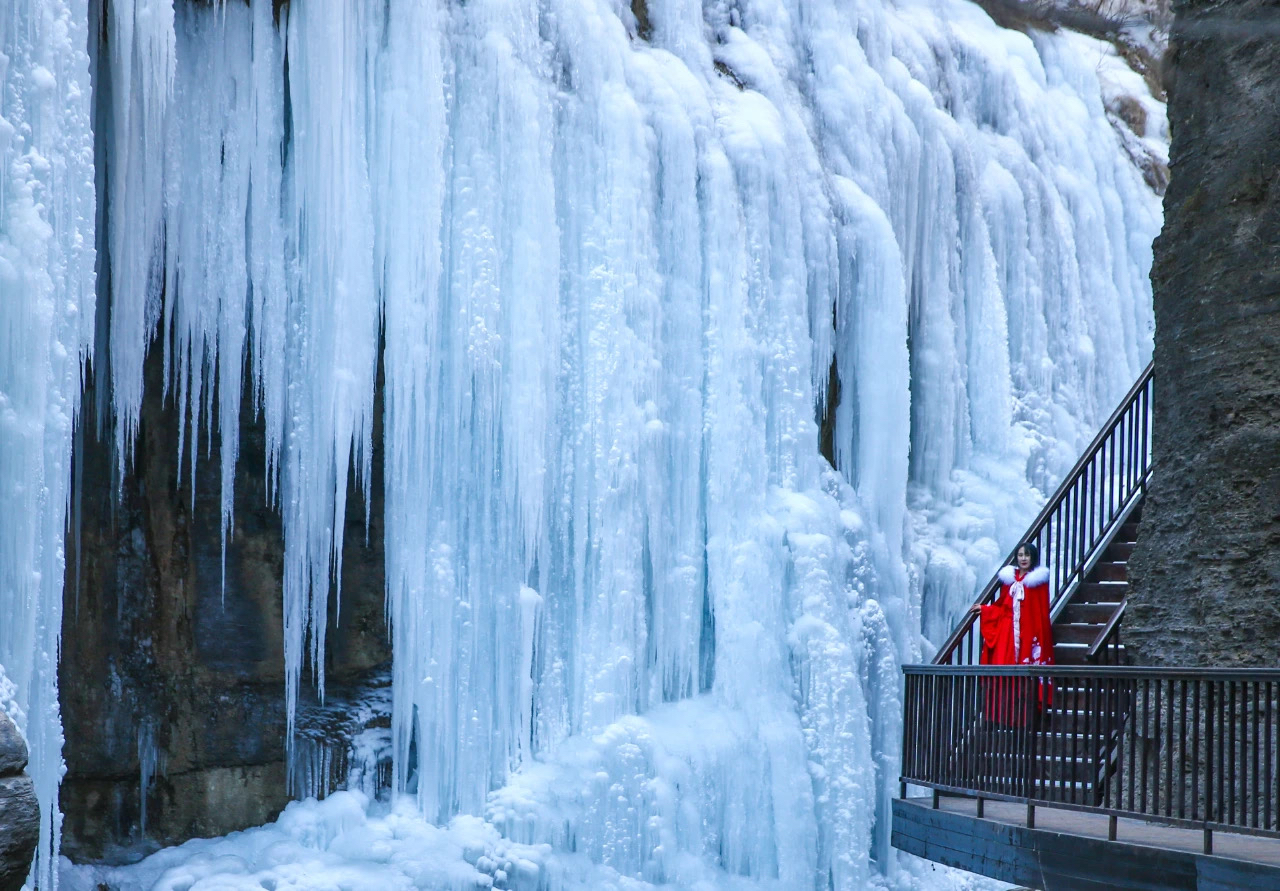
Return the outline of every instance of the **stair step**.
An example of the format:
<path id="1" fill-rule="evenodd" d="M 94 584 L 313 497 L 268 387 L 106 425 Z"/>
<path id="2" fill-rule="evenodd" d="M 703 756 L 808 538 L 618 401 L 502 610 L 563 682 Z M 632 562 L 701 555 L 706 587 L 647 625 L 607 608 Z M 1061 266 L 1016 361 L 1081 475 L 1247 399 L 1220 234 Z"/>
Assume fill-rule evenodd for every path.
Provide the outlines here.
<path id="1" fill-rule="evenodd" d="M 1108 728 L 1099 729 L 1097 725 L 1099 721 L 1098 716 L 1089 717 L 1083 714 L 1074 719 L 1066 715 L 1047 721 L 1039 732 L 1045 734 L 1051 734 L 1066 737 L 1069 745 L 1071 739 L 1075 739 L 1078 744 L 1090 740 L 1100 743 L 1111 736 Z M 1046 741 L 1045 747 L 1047 752 L 1051 749 Z"/>
<path id="2" fill-rule="evenodd" d="M 1070 781 L 1066 781 L 1059 779 L 1048 780 L 1038 778 L 1034 781 L 1038 787 L 1065 790 L 1071 790 L 1081 792 L 1087 792 L 1092 790 L 1094 786 L 1094 782 L 1076 780 Z"/>
<path id="3" fill-rule="evenodd" d="M 1116 541 L 1132 542 L 1137 542 L 1139 523 L 1132 518 L 1120 526 L 1115 538 Z"/>
<path id="4" fill-rule="evenodd" d="M 1128 588 L 1127 583 L 1113 582 L 1087 582 L 1081 584 L 1076 594 L 1072 599 L 1072 603 L 1082 602 L 1095 603 L 1120 603 L 1127 594 Z"/>
<path id="5" fill-rule="evenodd" d="M 1055 643 L 1055 662 L 1059 665 L 1081 665 L 1086 664 L 1088 647 L 1080 644 L 1071 644 Z"/>
<path id="6" fill-rule="evenodd" d="M 1078 715 L 1077 719 L 1080 728 L 1084 728 L 1087 720 L 1090 727 L 1097 729 L 1099 718 L 1097 712 L 1105 712 L 1104 720 L 1125 703 L 1116 703 L 1121 697 L 1112 697 L 1111 707 L 1104 701 L 1100 706 L 1094 702 L 1092 697 L 1079 697 L 1075 695 L 1060 694 L 1056 690 L 1052 705 L 1045 713 L 1051 716 L 1054 723 L 1049 726 L 1057 726 L 1057 715 L 1062 714 L 1062 721 L 1070 721 L 1073 714 Z M 1074 699 L 1090 699 L 1087 707 L 1082 706 L 1077 708 Z"/>
<path id="7" fill-rule="evenodd" d="M 1104 626 L 1100 624 L 1062 624 L 1053 626 L 1055 646 L 1059 644 L 1082 644 L 1091 645 Z"/>
<path id="8" fill-rule="evenodd" d="M 1052 706 L 1046 710 L 1045 715 L 1048 722 L 1045 727 L 1051 729 L 1060 729 L 1064 724 L 1069 726 L 1074 719 L 1079 730 L 1084 731 L 1087 725 L 1091 732 L 1097 732 L 1099 717 L 1095 712 L 1108 710 L 1093 708 L 1077 708 L 1073 700 L 1080 698 L 1074 695 L 1055 695 Z"/>
<path id="9" fill-rule="evenodd" d="M 1088 577 L 1088 582 L 1127 582 L 1127 562 L 1100 562 L 1094 566 Z"/>
<path id="10" fill-rule="evenodd" d="M 1077 754 L 1076 756 L 1037 752 L 1034 759 L 1039 762 L 1047 762 L 1052 765 L 1057 766 L 1071 765 L 1081 769 L 1090 768 L 1095 764 L 1097 759 L 1089 757 L 1086 753 Z"/>
<path id="11" fill-rule="evenodd" d="M 1059 757 L 1070 752 L 1074 745 L 1077 756 L 1089 756 L 1090 752 L 1098 753 L 1102 751 L 1103 744 L 1108 738 L 1094 734 L 1074 733 L 1064 731 L 1040 731 L 1037 735 L 1037 748 L 1051 756 Z"/>
<path id="12" fill-rule="evenodd" d="M 1055 648 L 1054 653 L 1055 663 L 1062 666 L 1087 664 L 1087 653 L 1090 646 L 1082 644 L 1055 642 Z M 1125 665 L 1125 647 L 1121 645 L 1114 649 L 1115 663 Z"/>
<path id="13" fill-rule="evenodd" d="M 1112 562 L 1127 562 L 1133 553 L 1134 543 L 1130 543 L 1114 541 L 1108 546 L 1103 558 Z"/>
<path id="14" fill-rule="evenodd" d="M 1086 664 L 1086 658 L 1089 647 L 1083 644 L 1055 643 L 1055 662 L 1059 665 L 1075 665 Z M 1123 643 L 1114 649 L 1116 664 L 1124 664 L 1126 650 Z"/>
<path id="15" fill-rule="evenodd" d="M 1077 603 L 1073 602 L 1068 604 L 1059 616 L 1057 622 L 1064 625 L 1087 624 L 1102 626 L 1108 622 L 1115 611 L 1117 605 L 1109 603 Z M 1057 627 L 1055 623 L 1055 636 L 1057 633 Z"/>
<path id="16" fill-rule="evenodd" d="M 1078 713 L 1082 722 L 1086 716 L 1098 711 L 1113 712 L 1125 697 L 1119 695 L 1105 696 L 1098 696 L 1096 692 L 1092 693 L 1075 692 L 1054 688 L 1052 702 L 1045 714 L 1052 716 L 1061 713 L 1067 714 Z"/>
<path id="17" fill-rule="evenodd" d="M 1046 723 L 1043 717 L 1035 732 L 1038 741 L 1037 746 L 1043 752 L 1050 753 L 1061 750 L 1062 740 L 1069 748 L 1073 739 L 1082 753 L 1084 746 L 1089 740 L 1099 744 L 1110 736 L 1109 732 L 1100 731 L 1094 726 L 1086 727 L 1083 714 L 1074 729 L 1069 718 L 1057 718 Z M 1025 745 L 1026 729 L 1019 727 L 984 732 L 978 748 L 992 755 L 1007 754 Z M 1092 719 L 1091 723 L 1096 723 L 1096 719 Z"/>
<path id="18" fill-rule="evenodd" d="M 1055 788 L 1070 788 L 1085 790 L 1092 788 L 1093 783 L 1087 780 L 1083 781 L 1078 780 L 1066 781 L 1059 779 L 1049 779 L 1037 776 L 1033 781 L 1036 786 Z M 1003 786 L 1015 786 L 1022 781 L 1022 777 L 1013 777 L 1001 775 L 983 775 L 974 778 L 978 784 L 989 789 L 997 789 Z"/>

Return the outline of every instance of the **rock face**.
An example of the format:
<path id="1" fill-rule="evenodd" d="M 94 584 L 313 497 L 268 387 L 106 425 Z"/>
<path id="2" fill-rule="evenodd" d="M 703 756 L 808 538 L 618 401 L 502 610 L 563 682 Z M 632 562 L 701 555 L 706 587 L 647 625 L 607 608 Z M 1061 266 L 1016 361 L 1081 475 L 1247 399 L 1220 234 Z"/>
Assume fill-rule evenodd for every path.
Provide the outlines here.
<path id="1" fill-rule="evenodd" d="M 1155 363 L 1154 476 L 1130 570 L 1133 587 L 1125 620 L 1124 639 L 1139 664 L 1280 665 L 1280 361 L 1280 70 L 1280 39 L 1274 2 L 1185 0 L 1176 4 L 1171 58 L 1166 66 L 1172 134 L 1172 179 L 1165 198 L 1166 225 L 1155 245 L 1153 276 L 1156 324 Z"/>
<path id="2" fill-rule="evenodd" d="M 0 891 L 16 891 L 22 887 L 28 873 L 39 836 L 39 810 L 32 781 L 24 772 L 27 761 L 27 748 L 15 725 L 4 712 L 0 710 Z"/>
<path id="3" fill-rule="evenodd" d="M 161 402 L 160 349 L 149 360 L 146 401 L 132 471 L 118 481 L 110 448 L 94 439 L 96 420 L 89 411 L 76 465 L 79 517 L 69 536 L 60 686 L 68 771 L 60 792 L 65 822 L 62 852 L 77 860 L 121 859 L 193 837 L 218 835 L 271 820 L 287 802 L 282 602 L 283 542 L 279 514 L 268 506 L 261 430 L 246 399 L 240 465 L 236 481 L 235 528 L 227 546 L 224 589 L 218 496 L 218 448 L 202 435 L 195 498 L 192 502 L 189 453 L 178 463 L 178 413 Z M 390 658 L 383 613 L 382 504 L 374 502 L 366 541 L 361 494 L 352 491 L 343 563 L 341 624 L 328 631 L 327 678 L 336 685 L 353 682 Z"/>

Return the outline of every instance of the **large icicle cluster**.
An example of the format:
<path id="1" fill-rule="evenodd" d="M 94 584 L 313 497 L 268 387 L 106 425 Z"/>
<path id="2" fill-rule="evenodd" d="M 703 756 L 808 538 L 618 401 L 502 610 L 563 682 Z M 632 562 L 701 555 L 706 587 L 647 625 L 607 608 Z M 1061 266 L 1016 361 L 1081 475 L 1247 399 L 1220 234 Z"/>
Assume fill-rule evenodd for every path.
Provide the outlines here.
<path id="1" fill-rule="evenodd" d="M 65 569 L 63 538 L 71 492 L 71 462 L 73 431 L 80 401 L 82 364 L 93 342 L 95 311 L 95 218 L 94 151 L 91 131 L 87 9 L 84 0 L 10 0 L 0 16 L 0 667 L 0 680 L 7 674 L 5 705 L 29 743 L 31 772 L 43 813 L 36 881 L 51 888 L 60 824 L 55 806 L 62 772 L 62 730 L 57 697 L 57 667 Z"/>
<path id="2" fill-rule="evenodd" d="M 577 852 L 616 876 L 689 885 L 707 870 L 784 887 L 861 888 L 890 863 L 886 813 L 900 724 L 896 664 L 922 655 L 921 613 L 953 610 L 940 579 L 1003 549 L 1150 354 L 1151 310 L 1146 276 L 1160 211 L 1106 122 L 1089 43 L 999 30 L 971 4 L 829 0 L 506 0 L 213 4 L 128 0 L 108 3 L 98 141 L 105 149 L 110 297 L 105 358 L 121 462 L 127 462 L 141 404 L 143 356 L 157 334 L 172 390 L 186 411 L 191 462 L 202 424 L 221 437 L 223 530 L 229 530 L 243 387 L 261 408 L 285 535 L 284 622 L 290 709 L 306 662 L 323 686 L 323 631 L 352 468 L 368 499 L 377 379 L 383 378 L 387 597 L 394 641 L 394 779 L 433 821 L 480 814 L 516 843 Z M 4 596 L 56 611 L 66 448 L 83 320 L 93 227 L 58 211 L 43 254 L 16 267 L 53 300 L 46 323 L 5 299 L 0 314 L 28 351 L 47 327 L 51 372 L 11 346 L 0 358 L 0 394 L 35 402 L 5 412 L 33 443 L 4 449 L 5 498 L 27 499 L 0 518 L 0 546 L 34 548 L 3 562 Z M 74 101 L 57 106 L 76 176 L 54 180 L 69 208 L 86 208 L 88 126 Z M 49 694 L 55 624 L 44 640 L 0 651 L 20 685 Z M 0 186 L 0 250 L 25 232 L 12 137 Z M 20 55 L 4 89 L 39 93 L 39 62 Z M 6 462 L 13 454 L 44 462 L 45 502 L 16 485 L 33 475 Z M 820 455 L 816 409 L 834 402 L 834 470 Z M 50 521 L 39 529 L 10 518 L 41 503 Z M 33 651 L 44 683 L 23 680 Z M 84 37 L 83 9 L 66 35 Z"/>

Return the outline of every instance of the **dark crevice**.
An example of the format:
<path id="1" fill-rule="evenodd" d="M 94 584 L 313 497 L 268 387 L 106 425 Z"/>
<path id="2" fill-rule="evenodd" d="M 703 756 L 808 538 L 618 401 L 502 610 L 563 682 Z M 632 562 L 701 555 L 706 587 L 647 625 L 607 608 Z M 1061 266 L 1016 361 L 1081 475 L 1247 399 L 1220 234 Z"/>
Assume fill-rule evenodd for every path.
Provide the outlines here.
<path id="1" fill-rule="evenodd" d="M 653 28 L 649 12 L 647 0 L 631 0 L 631 10 L 636 22 L 636 36 L 643 40 L 648 41 L 652 38 Z"/>

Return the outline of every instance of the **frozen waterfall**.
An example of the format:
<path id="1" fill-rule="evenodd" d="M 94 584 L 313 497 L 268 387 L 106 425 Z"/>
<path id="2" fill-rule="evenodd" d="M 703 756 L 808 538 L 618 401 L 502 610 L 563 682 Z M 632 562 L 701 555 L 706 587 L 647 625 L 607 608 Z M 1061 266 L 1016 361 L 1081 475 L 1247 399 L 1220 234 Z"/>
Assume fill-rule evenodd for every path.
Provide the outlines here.
<path id="1" fill-rule="evenodd" d="M 57 697 L 57 661 L 62 618 L 65 531 L 71 492 L 72 440 L 80 402 L 82 366 L 93 341 L 95 237 L 94 145 L 90 121 L 89 24 L 85 0 L 9 0 L 0 19 L 0 665 L 13 687 L 0 682 L 0 702 L 27 738 L 31 754 L 29 767 L 42 807 L 38 880 L 42 887 L 54 887 L 53 858 L 61 825 L 55 807 L 61 774 L 62 730 Z"/>
<path id="2" fill-rule="evenodd" d="M 394 645 L 394 784 L 432 824 L 472 819 L 552 887 L 605 874 L 623 885 L 861 889 L 896 869 L 886 830 L 900 728 L 898 663 L 919 659 L 1035 511 L 1151 354 L 1150 249 L 1161 211 L 1106 116 L 1098 77 L 1105 45 L 1067 34 L 1005 32 L 963 0 L 503 0 L 213 4 L 144 0 L 99 3 L 21 0 L 0 21 L 0 431 L 0 610 L 0 662 L 17 685 L 50 831 L 61 761 L 53 668 L 62 606 L 62 544 L 82 362 L 91 348 L 123 469 L 138 425 L 146 350 L 163 349 L 167 387 L 186 415 L 185 461 L 198 461 L 200 429 L 220 437 L 223 535 L 232 529 L 241 393 L 249 388 L 266 424 L 267 461 L 285 533 L 284 635 L 291 714 L 305 665 L 323 688 L 325 610 L 341 551 L 349 476 L 369 495 L 376 420 L 385 456 L 386 595 Z M 94 86 L 102 232 L 95 235 L 87 34 L 105 33 Z M 834 470 L 820 452 L 820 419 L 831 410 Z M 375 419 L 374 392 L 381 375 L 385 413 Z M 40 885 L 51 887 L 47 836 Z"/>

